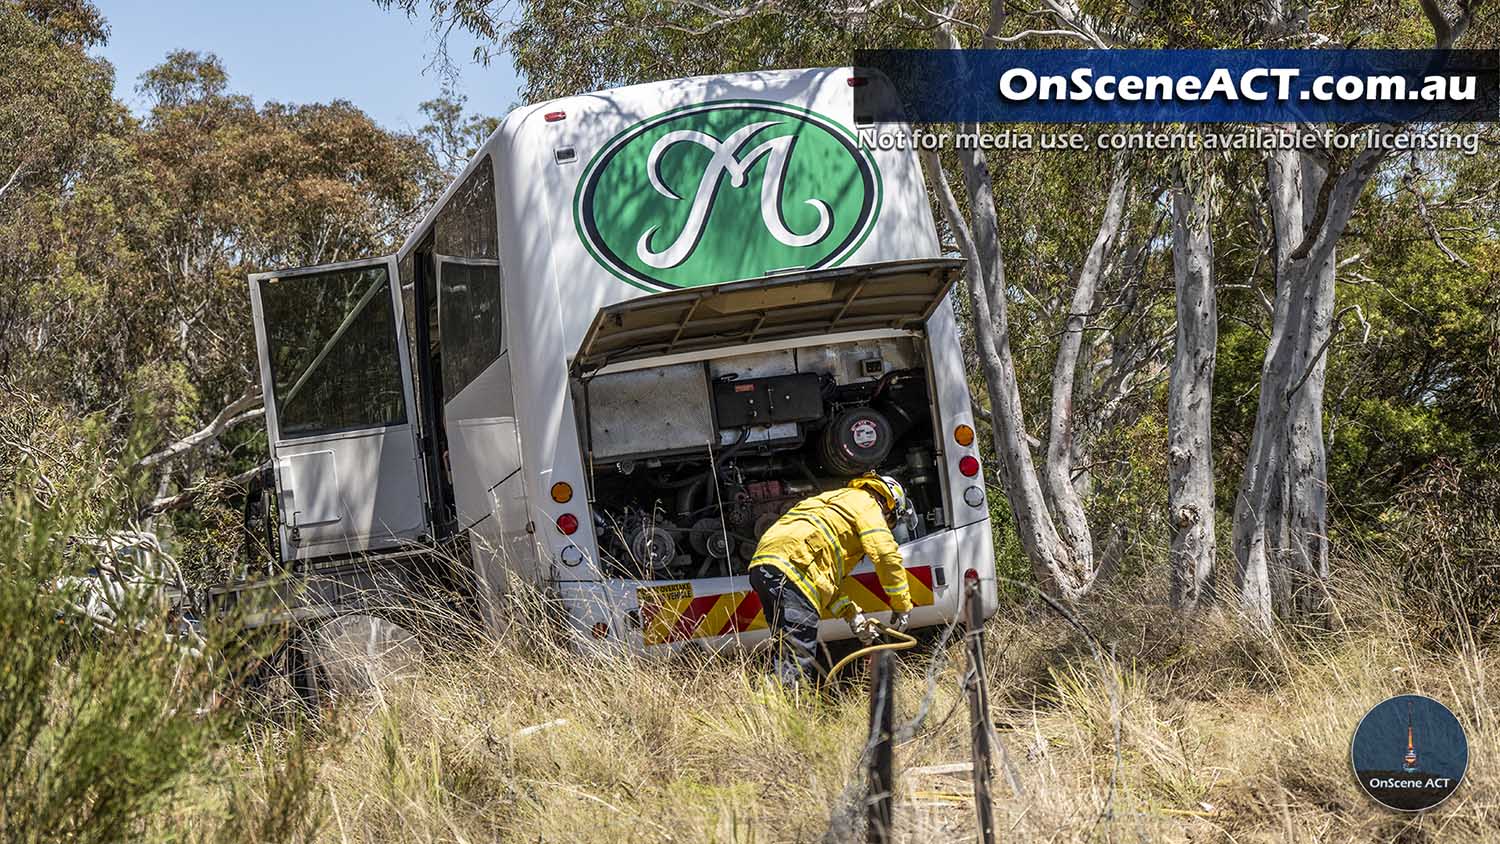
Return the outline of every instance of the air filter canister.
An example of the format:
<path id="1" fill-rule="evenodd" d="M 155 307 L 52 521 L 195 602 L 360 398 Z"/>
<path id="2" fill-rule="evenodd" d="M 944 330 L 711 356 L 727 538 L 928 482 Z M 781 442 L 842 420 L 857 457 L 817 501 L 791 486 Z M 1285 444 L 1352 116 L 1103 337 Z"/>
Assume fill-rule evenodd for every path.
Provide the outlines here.
<path id="1" fill-rule="evenodd" d="M 817 455 L 820 465 L 830 473 L 850 477 L 868 472 L 881 464 L 889 454 L 895 439 L 892 426 L 886 416 L 871 407 L 844 409 L 824 430 L 818 441 Z"/>

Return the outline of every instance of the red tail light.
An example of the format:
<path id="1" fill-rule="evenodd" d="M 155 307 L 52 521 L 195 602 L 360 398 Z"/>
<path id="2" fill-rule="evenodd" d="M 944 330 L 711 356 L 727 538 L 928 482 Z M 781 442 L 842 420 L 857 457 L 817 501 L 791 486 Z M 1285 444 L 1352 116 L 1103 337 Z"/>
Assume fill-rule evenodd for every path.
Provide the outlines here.
<path id="1" fill-rule="evenodd" d="M 970 454 L 962 458 L 959 462 L 959 470 L 965 477 L 973 477 L 978 474 L 980 467 L 980 463 L 978 459 Z"/>
<path id="2" fill-rule="evenodd" d="M 855 76 L 851 76 L 846 80 L 849 87 L 861 87 L 867 85 L 869 81 L 867 77 Z"/>
<path id="3" fill-rule="evenodd" d="M 575 533 L 579 526 L 579 521 L 577 517 L 570 513 L 565 513 L 557 517 L 556 524 L 559 531 L 565 535 L 571 535 Z"/>
<path id="4" fill-rule="evenodd" d="M 980 579 L 977 570 L 971 568 L 964 571 L 963 578 L 966 583 L 976 582 Z"/>
<path id="5" fill-rule="evenodd" d="M 567 114 L 563 111 L 555 111 L 553 112 L 549 112 L 544 115 L 544 120 L 547 122 L 558 122 L 564 120 Z"/>

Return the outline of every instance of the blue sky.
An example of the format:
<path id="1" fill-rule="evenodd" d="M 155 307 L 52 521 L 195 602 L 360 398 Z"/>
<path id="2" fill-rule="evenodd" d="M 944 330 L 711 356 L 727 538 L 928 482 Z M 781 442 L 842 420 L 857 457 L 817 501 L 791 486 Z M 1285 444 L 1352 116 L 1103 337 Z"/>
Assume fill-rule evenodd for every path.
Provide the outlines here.
<path id="1" fill-rule="evenodd" d="M 109 43 L 99 51 L 116 66 L 116 95 L 138 112 L 141 102 L 134 89 L 139 74 L 160 62 L 169 51 L 181 48 L 216 53 L 225 64 L 233 92 L 251 95 L 258 104 L 270 100 L 299 103 L 347 99 L 388 128 L 412 132 L 424 124 L 418 105 L 440 94 L 442 80 L 436 68 L 428 68 L 437 45 L 426 18 L 411 20 L 398 11 L 383 12 L 370 0 L 259 0 L 247 3 L 176 0 L 95 0 L 111 25 Z M 471 112 L 502 115 L 518 102 L 518 80 L 507 58 L 501 55 L 485 68 L 471 61 L 472 41 L 455 32 L 450 41 L 450 52 L 460 73 L 458 88 L 469 97 L 468 107 Z"/>

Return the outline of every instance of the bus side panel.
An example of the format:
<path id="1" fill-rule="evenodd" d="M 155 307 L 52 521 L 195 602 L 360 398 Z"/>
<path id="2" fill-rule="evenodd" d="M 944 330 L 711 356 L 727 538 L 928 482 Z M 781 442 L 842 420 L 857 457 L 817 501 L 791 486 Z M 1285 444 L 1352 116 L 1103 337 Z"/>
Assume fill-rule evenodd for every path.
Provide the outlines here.
<path id="1" fill-rule="evenodd" d="M 479 584 L 480 610 L 491 627 L 498 627 L 498 600 L 520 585 L 541 585 L 547 570 L 541 563 L 530 527 L 530 511 L 522 471 L 517 471 L 489 492 L 493 514 L 469 529 L 470 547 L 476 576 Z"/>
<path id="2" fill-rule="evenodd" d="M 554 195 L 553 184 L 543 168 L 556 167 L 551 150 L 514 124 L 542 121 L 542 114 L 525 110 L 514 112 L 500 132 L 501 145 L 497 153 L 501 250 L 507 284 L 505 306 L 516 392 L 516 410 L 521 440 L 522 473 L 530 491 L 528 520 L 540 558 L 536 561 L 536 576 L 562 593 L 574 628 L 582 634 L 607 618 L 603 603 L 567 598 L 589 595 L 589 589 L 571 587 L 569 583 L 599 581 L 593 524 L 568 379 L 567 358 L 572 349 L 564 333 L 565 318 L 579 307 L 578 301 L 561 297 L 554 263 L 560 248 L 546 222 L 569 204 L 571 196 Z M 559 518 L 569 515 L 578 521 L 575 532 L 566 536 L 559 527 Z M 553 490 L 558 483 L 567 483 L 572 495 L 564 501 L 555 500 Z"/>

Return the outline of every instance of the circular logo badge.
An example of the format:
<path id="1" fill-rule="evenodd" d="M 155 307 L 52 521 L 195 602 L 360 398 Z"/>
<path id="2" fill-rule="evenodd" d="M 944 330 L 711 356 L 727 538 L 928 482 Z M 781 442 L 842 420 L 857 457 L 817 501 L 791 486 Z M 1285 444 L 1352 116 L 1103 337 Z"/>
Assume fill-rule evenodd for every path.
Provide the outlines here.
<path id="1" fill-rule="evenodd" d="M 1366 714 L 1357 727 L 1351 745 L 1352 766 L 1359 785 L 1373 800 L 1390 809 L 1411 812 L 1429 809 L 1447 799 L 1459 785 L 1467 769 L 1469 757 L 1467 737 L 1459 721 L 1447 707 L 1433 699 L 1419 695 L 1400 695 L 1379 703 Z"/>
<path id="2" fill-rule="evenodd" d="M 757 277 L 778 269 L 831 267 L 842 262 L 864 241 L 880 212 L 881 180 L 873 159 L 846 127 L 823 115 L 787 104 L 739 100 L 713 102 L 671 111 L 636 124 L 610 139 L 591 161 L 580 180 L 573 204 L 578 234 L 594 259 L 624 281 L 647 290 L 682 288 Z"/>
<path id="3" fill-rule="evenodd" d="M 862 448 L 868 448 L 874 445 L 878 439 L 878 429 L 875 423 L 867 419 L 859 419 L 851 427 L 851 436 L 855 444 Z"/>

